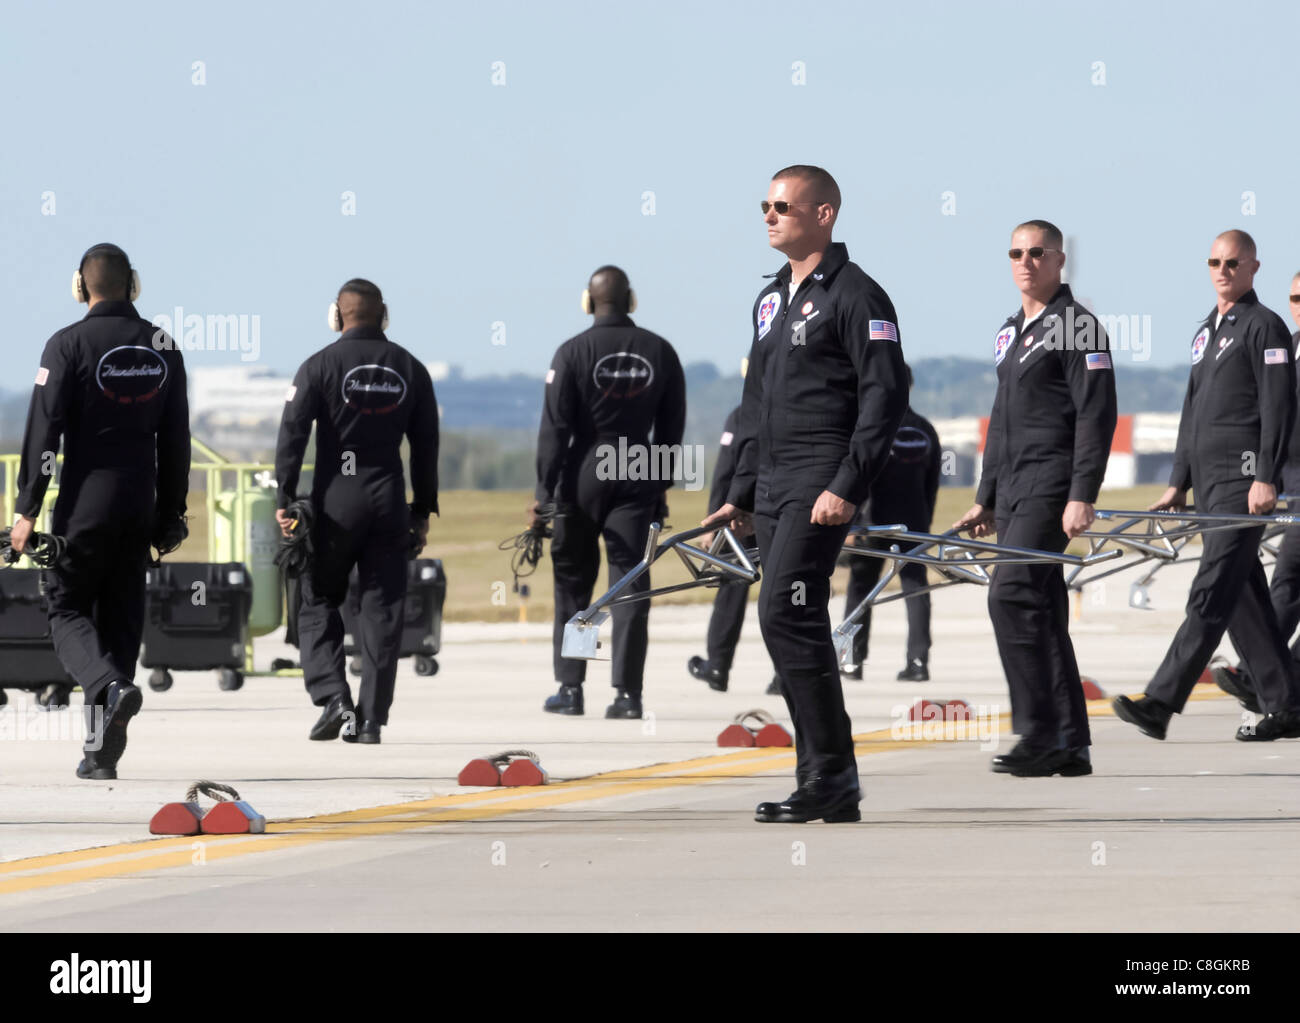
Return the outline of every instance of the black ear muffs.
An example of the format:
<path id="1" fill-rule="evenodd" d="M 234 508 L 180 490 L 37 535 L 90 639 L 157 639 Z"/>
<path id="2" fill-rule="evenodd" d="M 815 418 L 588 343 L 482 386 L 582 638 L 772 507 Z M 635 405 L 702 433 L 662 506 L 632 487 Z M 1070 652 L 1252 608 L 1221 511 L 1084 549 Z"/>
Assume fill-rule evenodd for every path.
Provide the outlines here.
<path id="1" fill-rule="evenodd" d="M 85 286 L 82 274 L 86 260 L 92 255 L 101 252 L 107 252 L 119 255 L 129 263 L 129 258 L 124 251 L 117 246 L 110 243 L 100 243 L 87 250 L 83 255 L 77 269 L 74 273 L 71 286 L 74 299 L 79 303 L 85 304 L 89 303 L 90 296 Z M 131 267 L 131 277 L 127 300 L 134 303 L 141 293 L 141 284 L 139 276 L 135 269 Z"/>

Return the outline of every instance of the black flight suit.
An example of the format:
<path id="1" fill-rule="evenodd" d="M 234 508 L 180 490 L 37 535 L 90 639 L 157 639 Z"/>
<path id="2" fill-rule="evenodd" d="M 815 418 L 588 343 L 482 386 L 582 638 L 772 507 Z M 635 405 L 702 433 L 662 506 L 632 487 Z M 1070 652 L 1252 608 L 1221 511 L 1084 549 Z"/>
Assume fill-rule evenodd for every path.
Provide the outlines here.
<path id="1" fill-rule="evenodd" d="M 763 576 L 759 600 L 759 622 L 794 724 L 799 786 L 816 776 L 846 776 L 856 770 L 850 720 L 845 709 L 829 615 L 830 578 L 850 525 L 812 525 L 810 510 L 825 490 L 852 504 L 861 506 L 888 458 L 891 444 L 906 409 L 908 388 L 895 311 L 886 291 L 850 259 L 843 243 L 832 243 L 815 270 L 790 295 L 791 269 L 786 263 L 759 295 L 753 310 L 755 327 L 740 416 L 738 465 L 727 500 L 741 510 L 753 510 Z"/>
<path id="2" fill-rule="evenodd" d="M 300 581 L 299 641 L 305 684 L 314 704 L 325 707 L 335 695 L 351 695 L 344 669 L 344 629 L 338 608 L 346 598 L 350 571 L 357 567 L 361 594 L 358 642 L 363 656 L 358 719 L 385 725 L 393 699 L 405 600 L 412 517 L 437 513 L 439 429 L 436 399 L 428 369 L 404 348 L 390 341 L 376 325 L 354 327 L 303 363 L 288 394 L 278 438 L 276 468 L 281 509 L 297 499 L 300 472 L 313 421 L 316 425 L 316 450 L 310 502 L 315 516 L 313 562 Z M 400 448 L 403 437 L 409 437 L 412 501 L 408 509 Z"/>
<path id="3" fill-rule="evenodd" d="M 1171 487 L 1194 490 L 1195 508 L 1202 512 L 1248 514 L 1248 489 L 1257 480 L 1280 484 L 1297 402 L 1290 338 L 1281 318 L 1261 304 L 1251 289 L 1230 308 L 1216 328 L 1217 308 L 1211 312 L 1193 339 L 1191 369 L 1180 424 Z M 1264 526 L 1207 533 L 1203 538 L 1203 553 L 1189 593 L 1186 617 L 1145 693 L 1180 713 L 1191 691 L 1226 631 L 1242 656 L 1265 713 L 1300 709 L 1294 670 L 1272 603 L 1258 551 Z"/>
<path id="4" fill-rule="evenodd" d="M 1061 520 L 1068 501 L 1095 503 L 1104 476 L 1117 417 L 1115 380 L 1108 340 L 1099 322 L 1086 308 L 1075 303 L 1069 287 L 1062 284 L 1040 315 L 1025 325 L 1023 308 L 1003 323 L 995 342 L 998 385 L 989 424 L 977 503 L 994 510 L 998 543 L 1060 553 L 1068 545 Z M 1010 692 L 1014 730 L 1034 750 L 1088 748 L 1091 742 L 1083 691 L 1068 627 L 1068 596 L 1061 565 L 1001 565 L 994 570 L 987 603 Z"/>
<path id="5" fill-rule="evenodd" d="M 45 346 L 27 419 L 15 512 L 38 517 L 62 435 L 64 460 L 51 530 L 69 540 L 65 558 L 47 577 L 50 626 L 55 649 L 64 668 L 84 689 L 86 707 L 102 702 L 110 682 L 134 679 L 142 633 L 145 597 L 145 574 L 155 527 L 174 523 L 185 515 L 190 455 L 186 374 L 181 353 L 169 336 L 140 316 L 129 301 L 99 301 L 78 322 L 56 333 Z"/>
<path id="6" fill-rule="evenodd" d="M 582 686 L 588 662 L 561 657 L 564 626 L 573 615 L 589 606 L 599 567 L 599 538 L 604 535 L 611 584 L 629 571 L 642 559 L 651 522 L 665 515 L 664 493 L 678 472 L 686 410 L 685 379 L 677 354 L 666 339 L 636 326 L 627 314 L 596 315 L 592 327 L 559 346 L 547 375 L 537 454 L 537 501 L 557 504 L 550 550 L 555 586 L 553 665 L 556 682 L 566 686 Z M 641 695 L 647 646 L 649 601 L 640 600 L 613 608 L 612 686 L 632 694 Z M 627 592 L 643 592 L 651 587 L 648 571 Z"/>
<path id="7" fill-rule="evenodd" d="M 717 588 L 707 633 L 707 662 L 725 675 L 730 671 L 741 632 L 751 584 L 737 580 L 723 583 Z M 726 417 L 711 488 L 707 514 L 712 514 L 725 504 L 736 467 L 736 445 L 735 440 L 740 410 L 739 406 Z M 752 543 L 752 536 L 736 538 L 743 544 Z"/>
<path id="8" fill-rule="evenodd" d="M 871 500 L 865 504 L 857 520 L 860 525 L 882 525 L 903 524 L 913 532 L 930 532 L 940 477 L 942 455 L 939 438 L 932 424 L 909 407 L 892 445 L 889 460 L 874 484 Z M 907 661 L 927 663 L 931 642 L 930 629 L 931 605 L 929 592 L 922 592 L 905 598 L 908 622 Z M 879 558 L 850 554 L 850 581 L 847 589 L 846 614 L 851 612 L 879 581 L 885 562 Z M 905 563 L 897 573 L 904 594 L 913 594 L 927 585 L 926 567 L 919 563 Z M 861 627 L 854 637 L 854 663 L 863 665 L 867 661 L 872 610 L 869 606 L 861 617 Z M 881 540 L 875 544 L 884 549 L 894 542 Z M 910 550 L 914 545 L 899 545 L 903 551 Z"/>

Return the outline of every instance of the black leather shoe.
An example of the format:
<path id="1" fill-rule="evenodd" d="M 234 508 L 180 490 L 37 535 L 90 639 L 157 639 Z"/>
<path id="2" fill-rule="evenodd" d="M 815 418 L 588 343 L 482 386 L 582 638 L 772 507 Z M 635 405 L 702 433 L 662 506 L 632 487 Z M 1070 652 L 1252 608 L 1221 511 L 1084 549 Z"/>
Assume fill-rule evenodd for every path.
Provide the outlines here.
<path id="1" fill-rule="evenodd" d="M 1113 701 L 1112 707 L 1117 717 L 1138 727 L 1144 734 L 1159 740 L 1165 740 L 1168 723 L 1172 715 L 1173 711 L 1157 699 L 1144 696 L 1135 701 L 1121 695 Z"/>
<path id="2" fill-rule="evenodd" d="M 1048 777 L 1058 774 L 1066 777 L 1088 775 L 1092 774 L 1092 769 L 1088 746 L 1071 749 L 1061 749 L 1041 752 L 1012 766 L 1009 773 L 1017 777 Z"/>
<path id="3" fill-rule="evenodd" d="M 561 685 L 557 693 L 547 698 L 543 707 L 545 712 L 574 716 L 580 716 L 584 714 L 584 697 L 582 687 Z"/>
<path id="4" fill-rule="evenodd" d="M 102 710 L 103 716 L 100 748 L 92 753 L 95 765 L 98 769 L 112 769 L 116 778 L 116 767 L 127 747 L 127 727 L 131 718 L 138 713 L 142 705 L 142 691 L 130 682 L 119 681 L 109 684 Z"/>
<path id="5" fill-rule="evenodd" d="M 914 659 L 909 661 L 906 667 L 900 671 L 896 677 L 900 681 L 911 681 L 920 682 L 929 681 L 929 676 L 927 663 L 919 659 Z"/>
<path id="6" fill-rule="evenodd" d="M 617 693 L 615 700 L 606 710 L 605 715 L 606 719 L 641 719 L 643 715 L 641 693 L 633 693 L 620 689 Z"/>
<path id="7" fill-rule="evenodd" d="M 828 823 L 858 822 L 862 818 L 858 804 L 862 798 L 856 766 L 836 775 L 812 775 L 789 797 L 780 803 L 764 802 L 756 807 L 755 820 L 764 823 L 803 823 L 820 819 Z"/>
<path id="8" fill-rule="evenodd" d="M 1260 715 L 1263 711 L 1253 690 L 1248 675 L 1236 668 L 1221 665 L 1210 670 L 1214 682 L 1222 691 L 1235 698 L 1245 709 Z"/>
<path id="9" fill-rule="evenodd" d="M 767 687 L 765 691 L 765 695 L 781 696 L 782 690 L 780 676 L 774 675 L 772 680 Z"/>
<path id="10" fill-rule="evenodd" d="M 87 780 L 114 780 L 118 777 L 115 767 L 102 766 L 97 762 L 95 752 L 85 750 L 83 758 L 76 770 L 76 777 Z"/>
<path id="11" fill-rule="evenodd" d="M 1236 731 L 1236 739 L 1240 741 L 1272 741 L 1278 739 L 1300 737 L 1300 715 L 1292 710 L 1267 714 L 1253 725 L 1243 725 Z"/>
<path id="12" fill-rule="evenodd" d="M 381 726 L 374 721 L 366 720 L 361 722 L 350 732 L 346 728 L 341 736 L 345 742 L 365 744 L 379 744 L 381 740 Z"/>
<path id="13" fill-rule="evenodd" d="M 728 673 L 713 666 L 711 662 L 698 656 L 692 656 L 688 663 L 688 671 L 694 677 L 708 683 L 709 687 L 715 691 L 726 692 L 728 688 Z"/>
<path id="14" fill-rule="evenodd" d="M 1031 746 L 1026 740 L 1021 739 L 1008 753 L 996 755 L 991 762 L 991 770 L 995 773 L 1012 773 L 1013 769 L 1029 762 L 1040 756 L 1044 751 Z"/>
<path id="15" fill-rule="evenodd" d="M 850 680 L 859 681 L 863 680 L 863 667 L 860 663 L 852 669 L 848 669 L 840 668 L 839 673 L 841 678 Z"/>
<path id="16" fill-rule="evenodd" d="M 314 741 L 328 741 L 337 738 L 346 724 L 349 729 L 356 729 L 356 719 L 355 710 L 350 698 L 341 694 L 333 696 L 324 707 L 321 715 L 310 731 L 309 738 Z"/>

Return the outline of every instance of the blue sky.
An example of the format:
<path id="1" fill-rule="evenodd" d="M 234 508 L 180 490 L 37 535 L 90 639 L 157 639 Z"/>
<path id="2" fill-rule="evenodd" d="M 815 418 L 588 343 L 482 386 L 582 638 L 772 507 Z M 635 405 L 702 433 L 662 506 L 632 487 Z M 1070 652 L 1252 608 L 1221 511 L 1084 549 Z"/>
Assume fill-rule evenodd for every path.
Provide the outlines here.
<path id="1" fill-rule="evenodd" d="M 329 340 L 324 310 L 343 279 L 365 275 L 383 287 L 393 316 L 390 335 L 427 360 L 459 364 L 470 374 L 544 371 L 557 344 L 586 326 L 577 298 L 592 268 L 609 261 L 626 267 L 641 298 L 637 321 L 671 339 L 685 362 L 708 360 L 731 372 L 749 346 L 751 301 L 781 257 L 769 248 L 757 206 L 773 170 L 796 161 L 822 164 L 838 177 L 845 199 L 836 236 L 893 297 L 909 358 L 962 354 L 992 358 L 993 334 L 1017 302 L 1005 255 L 1010 227 L 1031 216 L 1054 220 L 1074 238 L 1075 287 L 1101 314 L 1151 316 L 1152 364 L 1179 364 L 1213 298 L 1203 261 L 1218 230 L 1244 226 L 1260 242 L 1260 296 L 1284 316 L 1289 278 L 1300 266 L 1300 162 L 1293 119 L 1300 13 L 1294 2 L 1222 4 L 834 3 L 375 3 L 7 4 L 0 42 L 0 101 L 6 138 L 0 153 L 0 222 L 11 253 L 4 278 L 9 356 L 25 378 L 47 336 L 79 315 L 67 285 L 82 250 L 101 239 L 124 245 L 144 278 L 141 313 L 260 316 L 260 363 L 287 372 Z M 190 365 L 236 364 L 234 352 L 192 352 Z M 956 215 L 943 214 L 944 192 L 954 192 Z M 343 215 L 345 191 L 355 194 L 355 215 Z M 1244 192 L 1254 193 L 1255 214 L 1242 214 Z"/>

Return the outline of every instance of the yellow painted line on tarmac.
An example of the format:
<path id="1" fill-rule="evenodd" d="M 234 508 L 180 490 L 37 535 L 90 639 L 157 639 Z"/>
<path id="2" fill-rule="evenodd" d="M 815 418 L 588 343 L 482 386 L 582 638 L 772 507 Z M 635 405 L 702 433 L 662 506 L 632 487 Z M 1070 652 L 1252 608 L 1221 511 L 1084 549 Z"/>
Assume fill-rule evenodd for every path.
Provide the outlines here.
<path id="1" fill-rule="evenodd" d="M 450 822 L 468 822 L 526 813 L 546 808 L 760 774 L 795 767 L 795 752 L 786 748 L 756 748 L 604 773 L 542 787 L 487 790 L 268 823 L 266 834 L 255 836 L 188 836 L 150 839 L 21 859 L 0 864 L 0 895 L 130 875 L 329 841 L 392 834 Z M 855 735 L 855 755 L 863 756 L 932 746 L 957 739 L 974 740 L 977 722 L 944 722 L 943 737 L 926 733 L 924 722 L 915 723 L 906 739 L 895 737 L 893 728 Z M 1090 701 L 1088 714 L 1097 717 L 1114 715 L 1108 701 Z M 1224 697 L 1215 687 L 1198 686 L 1191 699 L 1202 700 Z M 999 729 L 1009 724 L 1009 713 L 996 718 Z"/>

